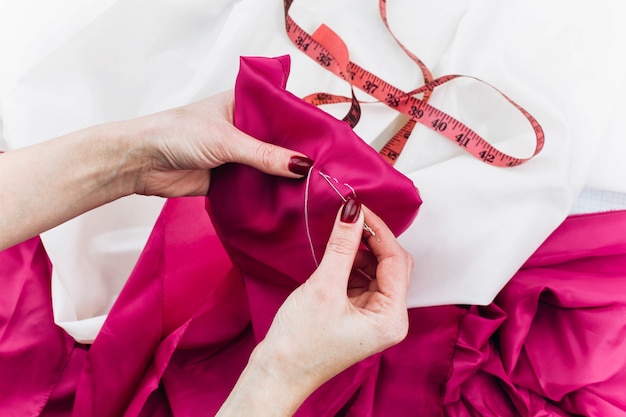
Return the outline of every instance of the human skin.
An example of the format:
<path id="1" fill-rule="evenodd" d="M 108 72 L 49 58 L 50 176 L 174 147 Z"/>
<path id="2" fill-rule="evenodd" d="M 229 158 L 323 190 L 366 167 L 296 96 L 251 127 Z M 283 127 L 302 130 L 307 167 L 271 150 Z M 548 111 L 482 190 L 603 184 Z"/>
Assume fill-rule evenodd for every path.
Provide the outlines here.
<path id="1" fill-rule="evenodd" d="M 346 210 L 345 205 L 338 215 L 322 261 L 311 277 L 291 294 L 279 309 L 266 336 L 254 350 L 246 367 L 217 416 L 224 417 L 247 415 L 280 417 L 293 415 L 302 402 L 318 387 L 337 374 L 357 362 L 403 340 L 408 330 L 406 298 L 413 262 L 411 257 L 398 243 L 393 234 L 377 216 L 365 208 L 357 213 L 354 222 L 341 220 Z M 363 238 L 363 218 L 377 235 Z M 369 249 L 360 252 L 359 247 L 363 239 Z"/>
<path id="2" fill-rule="evenodd" d="M 14 245 L 92 209 L 131 194 L 171 197 L 207 194 L 210 185 L 211 169 L 228 162 L 247 164 L 269 174 L 297 178 L 307 174 L 313 162 L 302 154 L 256 140 L 235 128 L 232 123 L 233 95 L 228 91 L 192 104 L 135 119 L 108 123 L 73 132 L 37 145 L 0 154 L 0 250 Z M 351 365 L 402 340 L 406 336 L 408 325 L 406 298 L 410 273 L 413 266 L 411 257 L 399 244 L 384 222 L 357 201 L 350 199 L 340 210 L 320 266 L 309 279 L 291 294 L 279 310 L 264 340 L 255 348 L 246 367 L 218 415 L 222 417 L 247 415 L 268 416 L 288 416 L 293 414 L 304 400 L 320 385 Z M 364 218 L 376 236 L 363 231 Z M 362 241 L 367 248 L 359 248 Z"/>
<path id="3" fill-rule="evenodd" d="M 210 169 L 228 162 L 247 164 L 270 174 L 296 178 L 307 172 L 306 165 L 310 160 L 300 153 L 259 141 L 234 128 L 232 120 L 234 102 L 232 91 L 227 91 L 203 100 L 181 107 L 130 120 L 113 122 L 87 128 L 29 147 L 0 154 L 0 250 L 14 245 L 92 209 L 131 194 L 154 195 L 165 197 L 176 197 L 190 195 L 206 195 L 210 182 Z"/>

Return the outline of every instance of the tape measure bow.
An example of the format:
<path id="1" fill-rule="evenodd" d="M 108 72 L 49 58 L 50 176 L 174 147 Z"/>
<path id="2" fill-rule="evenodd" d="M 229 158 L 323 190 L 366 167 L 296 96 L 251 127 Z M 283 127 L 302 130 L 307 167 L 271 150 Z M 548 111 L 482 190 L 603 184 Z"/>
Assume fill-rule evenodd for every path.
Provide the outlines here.
<path id="1" fill-rule="evenodd" d="M 347 97 L 322 93 L 311 94 L 303 99 L 315 105 L 348 102 L 352 103 L 350 109 L 344 120 L 353 127 L 358 123 L 361 114 L 360 105 L 354 93 L 354 86 L 395 110 L 406 115 L 410 118 L 394 135 L 380 151 L 381 156 L 391 164 L 395 163 L 417 122 L 448 138 L 472 155 L 486 163 L 502 167 L 512 167 L 523 164 L 539 153 L 543 147 L 545 139 L 543 130 L 535 118 L 523 108 L 496 88 L 475 77 L 460 75 L 447 75 L 434 79 L 431 72 L 426 65 L 397 39 L 389 27 L 386 11 L 386 0 L 379 0 L 379 11 L 385 26 L 396 42 L 421 71 L 424 81 L 424 85 L 412 91 L 405 92 L 350 61 L 347 47 L 341 38 L 327 26 L 322 24 L 312 35 L 303 30 L 290 16 L 288 11 L 294 0 L 284 0 L 285 24 L 287 35 L 298 48 L 325 68 L 348 82 L 352 90 L 351 97 Z M 536 139 L 535 150 L 531 156 L 524 158 L 517 158 L 500 151 L 463 123 L 443 111 L 427 103 L 436 87 L 460 77 L 470 78 L 485 84 L 494 89 L 521 113 L 531 125 Z"/>

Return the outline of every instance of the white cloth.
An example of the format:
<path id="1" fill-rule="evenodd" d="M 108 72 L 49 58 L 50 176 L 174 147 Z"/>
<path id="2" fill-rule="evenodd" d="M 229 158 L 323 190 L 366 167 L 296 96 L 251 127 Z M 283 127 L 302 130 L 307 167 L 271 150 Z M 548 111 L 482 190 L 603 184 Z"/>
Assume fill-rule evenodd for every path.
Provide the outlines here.
<path id="1" fill-rule="evenodd" d="M 620 135 L 624 130 L 625 56 L 621 43 L 626 34 L 622 23 L 626 7 L 621 0 L 606 0 L 590 9 L 587 2 L 558 0 L 517 2 L 448 0 L 440 1 L 388 0 L 389 21 L 396 35 L 433 70 L 435 76 L 458 73 L 475 76 L 495 85 L 533 114 L 547 132 L 544 152 L 526 165 L 510 169 L 491 167 L 466 154 L 444 138 L 418 125 L 395 167 L 413 179 L 425 200 L 416 222 L 400 239 L 416 259 L 408 303 L 410 307 L 451 303 L 486 304 L 568 213 L 583 185 L 625 193 L 626 147 Z M 348 95 L 347 85 L 298 51 L 285 36 L 281 0 L 88 0 L 64 0 L 64 4 L 39 0 L 5 3 L 0 10 L 0 62 L 6 71 L 0 77 L 0 112 L 7 146 L 15 148 L 38 142 L 87 125 L 136 116 L 182 104 L 233 86 L 240 55 L 292 55 L 292 72 L 287 88 L 300 96 L 321 90 Z M 163 201 L 133 196 L 87 214 L 42 235 L 54 265 L 54 306 L 56 320 L 79 341 L 92 340 L 134 264 Z M 419 72 L 388 35 L 379 17 L 377 0 L 295 0 L 291 11 L 295 20 L 310 33 L 324 22 L 344 38 L 355 62 L 407 91 L 422 84 Z M 534 147 L 532 129 L 513 108 L 489 88 L 472 81 L 456 81 L 434 93 L 432 103 L 460 119 L 498 147 L 517 156 L 528 156 Z M 398 115 L 381 104 L 365 104 L 357 133 L 375 147 L 381 147 Z M 346 108 L 336 104 L 327 110 L 339 116 Z"/>

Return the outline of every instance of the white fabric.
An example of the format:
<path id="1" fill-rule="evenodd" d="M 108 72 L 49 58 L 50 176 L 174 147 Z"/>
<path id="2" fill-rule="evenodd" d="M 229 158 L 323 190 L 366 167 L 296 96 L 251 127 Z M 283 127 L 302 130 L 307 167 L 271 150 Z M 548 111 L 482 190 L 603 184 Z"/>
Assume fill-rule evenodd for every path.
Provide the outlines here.
<path id="1" fill-rule="evenodd" d="M 409 296 L 410 307 L 452 303 L 485 304 L 493 297 L 532 252 L 566 216 L 583 185 L 626 193 L 624 126 L 625 59 L 622 42 L 626 34 L 622 24 L 625 6 L 621 0 L 603 1 L 591 8 L 581 0 L 532 0 L 521 2 L 446 0 L 440 1 L 388 0 L 389 20 L 396 35 L 433 70 L 435 76 L 452 73 L 473 75 L 495 85 L 535 115 L 546 132 L 546 146 L 540 155 L 525 165 L 511 169 L 494 168 L 464 154 L 455 144 L 418 125 L 396 166 L 414 180 L 425 200 L 419 216 L 400 240 L 414 256 L 416 265 Z M 90 124 L 131 117 L 182 104 L 233 86 L 240 55 L 292 55 L 292 74 L 287 87 L 298 96 L 320 91 L 348 94 L 348 86 L 295 49 L 284 34 L 282 0 L 66 0 L 59 2 L 28 0 L 0 5 L 0 58 L 4 72 L 0 77 L 0 114 L 8 147 L 23 147 Z M 92 340 L 136 260 L 163 201 L 135 196 L 96 210 L 42 235 L 54 264 L 54 306 L 56 320 L 79 341 Z M 325 22 L 345 39 L 354 61 L 406 91 L 421 84 L 419 72 L 391 39 L 379 18 L 377 0 L 294 0 L 292 17 L 309 32 Z M 432 102 L 469 125 L 503 150 L 518 156 L 530 155 L 534 146 L 532 130 L 520 115 L 494 92 L 474 81 L 456 81 L 436 91 Z M 398 116 L 381 104 L 366 104 L 357 131 L 368 143 L 380 148 Z M 339 116 L 346 108 L 336 104 L 327 110 Z"/>

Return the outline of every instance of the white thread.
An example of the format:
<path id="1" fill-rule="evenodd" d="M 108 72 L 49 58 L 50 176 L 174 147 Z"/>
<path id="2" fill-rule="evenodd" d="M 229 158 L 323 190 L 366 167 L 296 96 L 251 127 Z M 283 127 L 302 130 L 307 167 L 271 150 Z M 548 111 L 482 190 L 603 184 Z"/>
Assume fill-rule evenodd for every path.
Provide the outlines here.
<path id="1" fill-rule="evenodd" d="M 319 267 L 319 263 L 317 259 L 314 246 L 311 235 L 309 220 L 308 206 L 311 175 L 313 169 L 312 165 L 307 175 L 305 186 L 304 201 L 304 214 L 307 237 L 309 243 L 312 256 L 316 267 Z M 339 190 L 334 185 L 331 180 L 332 179 L 338 184 L 340 183 L 337 179 L 326 174 L 319 170 L 318 172 L 345 203 L 347 200 Z M 378 241 L 380 241 L 371 227 L 364 222 L 363 225 L 363 229 L 369 232 Z M 357 196 L 355 189 L 347 183 L 342 184 L 350 189 L 355 199 Z"/>
<path id="2" fill-rule="evenodd" d="M 306 184 L 305 184 L 304 207 L 305 225 L 307 236 L 311 251 L 312 256 L 316 267 L 320 267 L 316 256 L 314 247 L 311 236 L 309 222 L 308 208 L 309 194 L 309 190 L 311 174 L 313 167 L 312 165 L 307 175 Z"/>
<path id="3" fill-rule="evenodd" d="M 318 171 L 319 173 L 327 182 L 340 197 L 344 203 L 348 201 L 343 195 L 333 184 L 330 180 L 332 179 L 338 184 L 340 183 L 337 179 L 326 174 L 321 171 Z M 377 241 L 380 241 L 371 227 L 364 222 L 363 225 L 363 229 L 369 232 L 374 238 L 375 236 Z M 353 187 L 346 183 L 343 184 L 349 188 L 352 192 L 355 198 L 357 197 L 356 192 Z"/>
<path id="4" fill-rule="evenodd" d="M 347 200 L 342 194 L 333 184 L 330 180 L 331 178 L 336 181 L 335 182 L 339 183 L 337 179 L 330 176 L 320 171 L 318 171 L 321 176 L 326 180 L 331 187 L 340 197 L 343 201 L 344 203 L 348 201 Z"/>
<path id="5" fill-rule="evenodd" d="M 356 192 L 353 187 L 346 183 L 342 184 L 347 187 L 351 190 L 353 195 L 356 198 L 357 197 Z"/>

